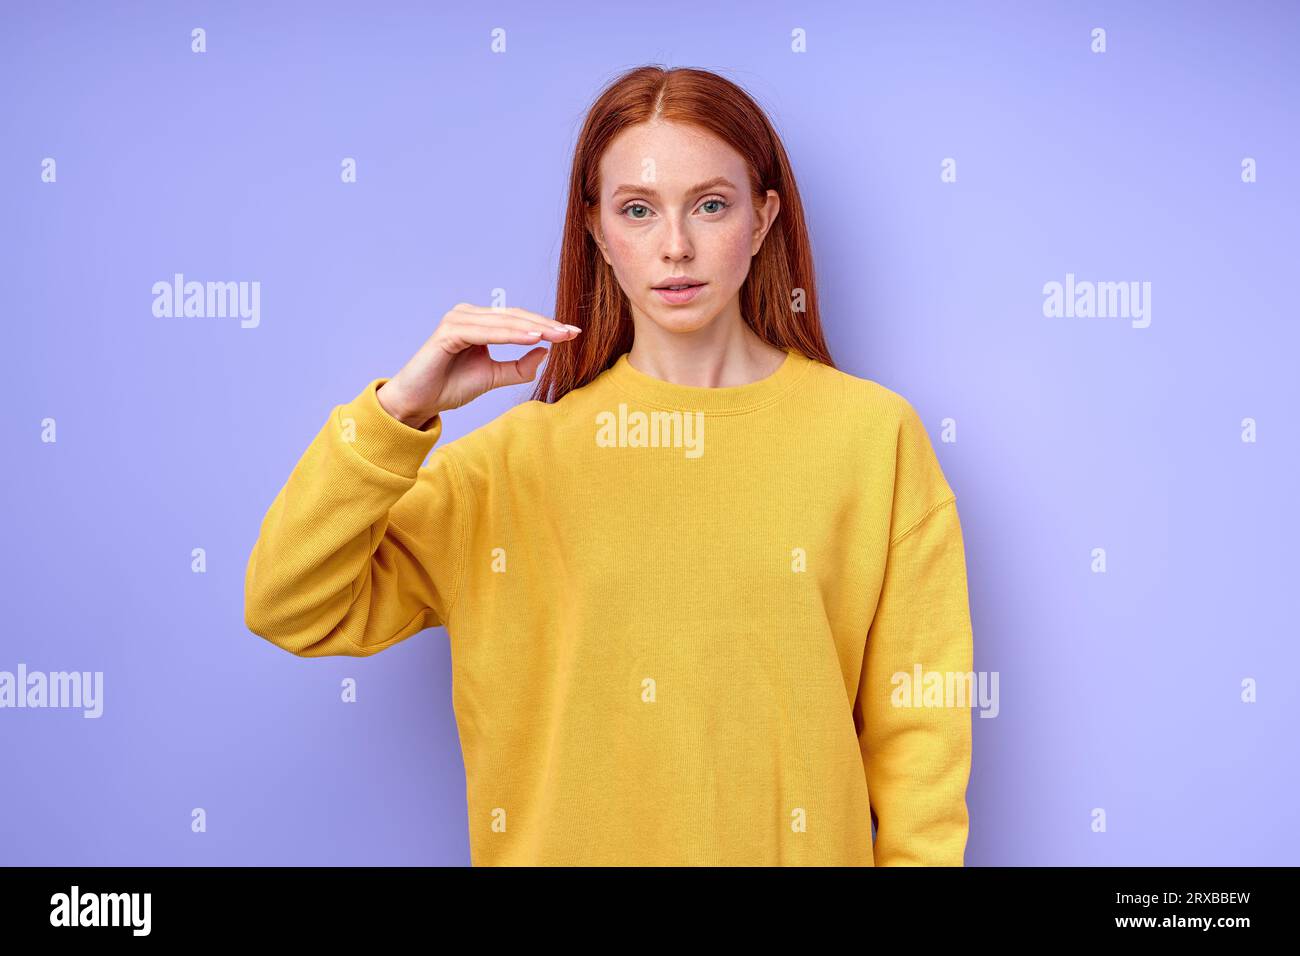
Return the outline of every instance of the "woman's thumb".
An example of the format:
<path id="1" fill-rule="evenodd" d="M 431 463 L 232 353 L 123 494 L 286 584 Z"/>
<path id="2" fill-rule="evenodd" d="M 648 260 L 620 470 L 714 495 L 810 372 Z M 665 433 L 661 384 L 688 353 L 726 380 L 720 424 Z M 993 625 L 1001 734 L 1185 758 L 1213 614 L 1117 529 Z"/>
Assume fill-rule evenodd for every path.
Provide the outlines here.
<path id="1" fill-rule="evenodd" d="M 516 360 L 498 362 L 499 386 L 506 386 L 532 381 L 541 362 L 547 354 L 548 349 L 544 347 L 537 347 Z"/>

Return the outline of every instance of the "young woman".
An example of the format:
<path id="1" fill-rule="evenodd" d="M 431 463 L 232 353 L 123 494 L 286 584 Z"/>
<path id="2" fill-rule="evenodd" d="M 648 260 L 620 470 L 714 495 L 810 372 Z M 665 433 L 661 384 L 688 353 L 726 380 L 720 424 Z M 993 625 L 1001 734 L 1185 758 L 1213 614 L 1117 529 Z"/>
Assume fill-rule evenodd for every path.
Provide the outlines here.
<path id="1" fill-rule="evenodd" d="M 961 865 L 967 836 L 971 701 L 943 695 L 971 678 L 972 644 L 963 543 L 955 500 L 917 413 L 898 393 L 835 369 L 822 336 L 803 212 L 787 154 L 761 109 L 732 82 L 704 70 L 643 67 L 621 76 L 593 104 L 575 149 L 554 319 L 520 308 L 456 305 L 406 365 L 333 410 L 266 514 L 246 572 L 246 622 L 252 631 L 299 657 L 376 654 L 429 627 L 445 626 L 451 642 L 454 708 L 465 762 L 473 865 Z M 494 388 L 532 381 L 544 356 L 550 356 L 532 398 L 461 438 L 439 446 L 443 414 Z M 512 362 L 491 359 L 489 345 L 544 343 Z"/>

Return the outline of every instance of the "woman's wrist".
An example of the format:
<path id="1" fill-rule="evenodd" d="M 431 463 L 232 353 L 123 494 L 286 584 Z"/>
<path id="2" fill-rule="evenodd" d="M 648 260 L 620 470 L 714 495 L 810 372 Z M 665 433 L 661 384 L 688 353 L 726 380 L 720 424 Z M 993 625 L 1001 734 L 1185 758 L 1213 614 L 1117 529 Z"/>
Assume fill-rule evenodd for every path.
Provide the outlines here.
<path id="1" fill-rule="evenodd" d="M 421 411 L 411 409 L 404 401 L 399 393 L 390 387 L 390 382 L 386 382 L 376 391 L 376 396 L 382 408 L 392 417 L 413 428 L 423 431 L 436 414 L 431 415 Z"/>

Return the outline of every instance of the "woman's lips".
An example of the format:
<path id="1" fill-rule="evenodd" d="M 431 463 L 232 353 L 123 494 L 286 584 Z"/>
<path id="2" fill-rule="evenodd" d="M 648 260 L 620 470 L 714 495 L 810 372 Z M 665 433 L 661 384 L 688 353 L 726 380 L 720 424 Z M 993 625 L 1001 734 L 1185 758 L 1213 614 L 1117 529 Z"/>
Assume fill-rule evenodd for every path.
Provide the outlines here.
<path id="1" fill-rule="evenodd" d="M 674 290 L 662 288 L 656 288 L 654 291 L 662 297 L 667 302 L 671 304 L 682 304 L 691 301 L 708 283 L 703 283 L 681 290 Z"/>

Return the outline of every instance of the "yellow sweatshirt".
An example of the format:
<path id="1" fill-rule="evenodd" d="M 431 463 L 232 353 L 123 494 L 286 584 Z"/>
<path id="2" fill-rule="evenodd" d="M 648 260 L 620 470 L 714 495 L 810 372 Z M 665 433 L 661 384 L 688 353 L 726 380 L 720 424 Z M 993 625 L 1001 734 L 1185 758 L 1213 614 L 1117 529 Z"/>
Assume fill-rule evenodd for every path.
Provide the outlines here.
<path id="1" fill-rule="evenodd" d="M 441 416 L 421 432 L 389 415 L 377 401 L 381 377 L 332 411 L 266 514 L 246 571 L 246 623 L 251 631 L 298 657 L 374 655 L 428 628 L 444 626 L 451 644 L 453 705 L 465 764 L 472 864 L 486 865 L 962 865 L 967 834 L 972 700 L 942 694 L 972 680 L 972 643 L 963 542 L 955 499 L 916 411 L 899 394 L 791 351 L 776 373 L 750 384 L 715 388 L 677 385 L 637 371 L 623 355 L 597 379 L 554 403 L 525 401 L 465 436 L 439 446 Z"/>

